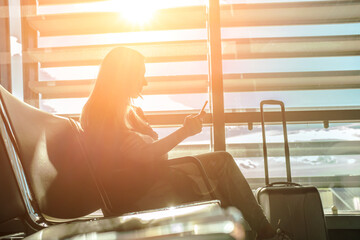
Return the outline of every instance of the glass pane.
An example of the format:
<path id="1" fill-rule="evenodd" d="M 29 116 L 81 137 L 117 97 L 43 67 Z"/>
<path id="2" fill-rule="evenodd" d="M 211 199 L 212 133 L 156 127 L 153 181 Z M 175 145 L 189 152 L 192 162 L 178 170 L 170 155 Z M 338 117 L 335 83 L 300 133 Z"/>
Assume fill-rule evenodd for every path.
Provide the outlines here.
<path id="1" fill-rule="evenodd" d="M 196 1 L 152 1 L 151 6 L 152 16 L 147 21 L 142 23 L 144 28 L 139 27 L 139 23 L 131 22 L 125 15 L 123 8 L 138 14 L 141 9 L 135 7 L 136 1 L 124 5 L 126 1 L 104 1 L 87 3 L 39 6 L 37 14 L 45 16 L 42 25 L 37 25 L 43 29 L 38 40 L 38 50 L 30 53 L 32 58 L 39 60 L 39 82 L 30 84 L 30 88 L 41 95 L 40 108 L 56 113 L 80 113 L 85 98 L 90 92 L 97 75 L 101 61 L 106 54 L 113 47 L 121 45 L 134 48 L 142 53 L 146 59 L 146 75 L 149 85 L 144 88 L 143 98 L 136 101 L 137 105 L 143 106 L 145 111 L 167 111 L 199 109 L 208 97 L 208 80 L 206 13 L 206 1 L 200 0 Z M 88 14 L 99 14 L 99 20 L 113 17 L 118 9 L 118 18 L 108 25 L 121 21 L 129 21 L 129 24 L 134 24 L 134 30 L 122 30 L 111 32 L 106 32 L 91 33 L 98 29 L 88 29 L 88 34 L 59 28 L 59 32 L 51 32 L 50 23 L 46 22 L 47 17 L 53 17 L 55 21 L 66 21 L 55 17 L 61 15 L 74 19 L 72 28 L 77 30 L 77 25 L 81 25 Z M 177 15 L 194 17 L 194 23 L 184 23 Z M 164 19 L 173 24 L 168 26 L 157 26 L 158 18 Z M 141 0 L 141 4 L 149 4 Z M 191 97 L 192 101 L 188 101 Z"/>
<path id="2" fill-rule="evenodd" d="M 22 39 L 22 34 L 21 30 L 22 26 L 21 10 L 20 6 L 21 4 L 20 0 L 14 0 L 11 5 L 10 3 L 6 4 L 4 1 L 3 5 L 8 5 L 8 8 L 3 6 L 3 13 L 6 17 L 6 10 L 8 10 L 9 18 L 3 18 L 0 20 L 2 25 L 1 48 L 3 52 L 6 48 L 6 54 L 2 53 L 1 62 L 2 65 L 0 70 L 1 76 L 1 81 L 3 86 L 5 87 L 9 86 L 8 89 L 11 89 L 13 95 L 20 99 L 20 100 L 24 100 L 23 75 L 23 70 L 22 47 L 23 44 Z M 2 39 L 9 36 L 10 36 L 10 39 Z M 5 26 L 8 25 L 8 28 Z"/>
<path id="3" fill-rule="evenodd" d="M 207 74 L 207 61 L 189 61 L 187 62 L 172 62 L 150 63 L 146 63 L 146 77 L 165 76 L 194 75 L 198 75 Z M 39 81 L 49 81 L 72 80 L 78 80 L 95 79 L 99 70 L 99 66 L 75 66 L 73 67 L 64 67 L 44 68 L 40 68 L 40 72 Z"/>
<path id="4" fill-rule="evenodd" d="M 319 4 L 315 19 L 311 13 L 316 10 L 312 5 L 302 1 L 244 1 L 231 0 L 222 2 L 221 9 L 221 23 L 224 83 L 225 95 L 225 110 L 234 110 L 242 108 L 259 108 L 260 101 L 266 99 L 284 100 L 286 107 L 298 107 L 312 109 L 322 107 L 337 107 L 341 106 L 355 108 L 359 107 L 360 97 L 358 91 L 360 80 L 360 68 L 359 43 L 356 36 L 360 33 L 359 23 L 354 19 L 343 23 L 342 19 L 347 19 L 349 10 L 345 4 L 335 5 L 339 13 L 336 20 L 332 18 L 330 7 Z M 263 16 L 259 17 L 256 13 L 262 12 Z"/>
<path id="5" fill-rule="evenodd" d="M 358 20 L 351 17 L 351 8 L 342 3 L 328 2 L 323 4 L 319 1 L 316 8 L 308 1 L 253 1 L 229 0 L 221 3 L 221 22 L 223 65 L 224 103 L 229 122 L 234 123 L 226 125 L 226 136 L 227 150 L 233 154 L 239 166 L 254 188 L 264 185 L 264 167 L 259 109 L 261 100 L 282 100 L 289 115 L 295 111 L 304 111 L 305 116 L 296 115 L 297 120 L 293 118 L 287 123 L 292 175 L 295 181 L 305 184 L 311 184 L 321 187 L 321 195 L 326 213 L 330 213 L 332 206 L 337 206 L 339 213 L 354 212 L 359 213 L 358 199 L 359 193 L 360 159 L 359 144 L 359 122 L 354 122 L 352 116 L 343 114 L 342 110 L 358 110 L 360 106 L 360 61 L 358 36 L 360 32 Z M 285 174 L 284 145 L 282 126 L 272 122 L 266 125 L 269 159 L 269 175 L 275 179 L 284 180 Z M 327 124 L 328 118 L 323 110 L 332 110 L 343 120 Z M 232 116 L 239 114 L 248 118 L 251 126 L 236 124 Z M 279 111 L 278 107 L 270 106 L 267 111 Z M 317 121 L 311 122 L 311 117 L 317 114 Z"/>
<path id="6" fill-rule="evenodd" d="M 329 128 L 325 128 L 322 124 L 287 124 L 292 176 L 297 177 L 328 176 L 360 176 L 360 152 L 357 146 L 360 142 L 360 123 L 330 123 Z M 248 126 L 240 125 L 228 126 L 226 128 L 227 148 L 237 160 L 240 167 L 246 177 L 255 178 L 264 176 L 263 161 L 262 136 L 261 126 L 255 124 L 252 130 L 248 130 Z M 268 150 L 269 162 L 269 169 L 271 177 L 285 177 L 284 142 L 282 127 L 281 125 L 266 125 L 266 138 Z"/>
<path id="7" fill-rule="evenodd" d="M 338 214 L 359 214 L 360 212 L 359 198 L 360 194 L 360 187 L 348 187 L 346 188 L 319 188 L 320 195 L 323 205 L 325 214 L 334 214 L 334 212 Z"/>
<path id="8" fill-rule="evenodd" d="M 359 180 L 360 174 L 360 152 L 358 147 L 360 143 L 360 122 L 352 123 L 330 123 L 328 128 L 324 128 L 324 124 L 287 124 L 292 178 L 294 182 L 300 183 L 306 185 L 310 184 L 318 186 L 324 207 L 325 213 L 332 214 L 332 207 L 335 206 L 339 214 L 360 213 L 358 198 L 360 191 L 360 187 L 343 187 L 350 183 L 351 186 Z M 234 157 L 239 167 L 253 188 L 256 188 L 264 185 L 264 163 L 262 143 L 262 133 L 260 125 L 254 125 L 252 130 L 248 130 L 248 126 L 242 125 L 226 125 L 226 131 L 227 149 Z M 284 149 L 284 142 L 282 125 L 272 124 L 266 124 L 266 137 L 268 152 L 269 170 L 270 182 L 282 181 L 286 181 L 286 175 Z"/>
<path id="9" fill-rule="evenodd" d="M 237 92 L 225 93 L 224 96 L 226 111 L 245 111 L 251 109 L 259 109 L 260 103 L 263 100 L 268 100 L 270 99 L 283 101 L 287 110 L 306 110 L 329 109 L 359 109 L 360 103 L 360 89 L 333 89 L 331 90 L 305 90 L 283 91 L 269 91 Z"/>
<path id="10" fill-rule="evenodd" d="M 154 112 L 166 114 L 168 112 L 177 112 L 181 111 L 186 112 L 191 112 L 199 110 L 204 102 L 209 98 L 207 92 L 202 94 L 185 94 L 163 95 L 144 95 L 143 99 L 139 98 L 134 101 L 134 105 L 141 106 L 145 112 Z M 79 114 L 87 100 L 87 98 L 58 98 L 56 99 L 43 99 L 40 105 L 40 109 L 53 113 L 58 114 Z M 209 111 L 209 106 L 206 106 L 205 111 Z"/>
<path id="11" fill-rule="evenodd" d="M 39 33 L 36 40 L 37 48 L 27 49 L 27 57 L 38 65 L 38 75 L 36 80 L 28 80 L 28 88 L 40 98 L 39 105 L 40 109 L 57 114 L 64 114 L 79 115 L 93 87 L 102 60 L 111 49 L 118 46 L 123 46 L 135 49 L 143 54 L 146 60 L 146 77 L 149 85 L 143 88 L 143 97 L 135 100 L 134 104 L 143 108 L 146 114 L 159 114 L 158 118 L 175 113 L 193 113 L 198 111 L 209 97 L 208 88 L 207 36 L 206 11 L 207 1 L 202 0 L 168 1 L 161 0 L 149 1 L 139 0 L 135 1 L 102 1 L 73 4 L 58 4 L 44 5 L 40 4 L 37 8 L 37 15 L 29 18 L 30 25 Z M 194 144 L 200 148 L 192 148 L 181 146 L 176 151 L 175 156 L 181 155 L 180 151 L 197 154 L 210 149 L 205 146 L 210 145 L 210 131 L 208 126 L 198 138 L 207 138 L 206 143 Z M 173 128 L 162 128 L 158 131 L 168 133 Z M 191 147 L 191 138 L 183 142 Z"/>

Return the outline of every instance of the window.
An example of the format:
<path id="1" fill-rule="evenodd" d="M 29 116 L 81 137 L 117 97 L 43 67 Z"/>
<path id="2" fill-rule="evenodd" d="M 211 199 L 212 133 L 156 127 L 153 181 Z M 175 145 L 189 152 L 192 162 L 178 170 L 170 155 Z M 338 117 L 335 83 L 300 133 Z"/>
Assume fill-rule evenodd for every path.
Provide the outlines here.
<path id="1" fill-rule="evenodd" d="M 233 155 L 252 187 L 262 186 L 264 173 L 259 105 L 261 100 L 269 99 L 280 100 L 285 102 L 293 181 L 316 185 L 320 189 L 325 211 L 329 213 L 334 204 L 341 213 L 359 213 L 360 179 L 360 60 L 360 3 L 356 1 L 274 0 L 208 0 L 165 0 L 143 1 L 139 5 L 132 1 L 102 0 L 72 0 L 62 1 L 40 0 L 14 1 L 9 2 L 9 18 L 0 16 L 0 47 L 5 50 L 1 56 L 1 84 L 25 101 L 48 112 L 77 118 L 94 84 L 100 62 L 112 47 L 122 45 L 136 49 L 145 55 L 149 86 L 144 89 L 144 100 L 140 99 L 135 103 L 143 107 L 151 124 L 155 127 L 160 136 L 165 136 L 182 123 L 185 115 L 199 111 L 205 100 L 209 100 L 204 130 L 201 134 L 188 139 L 170 153 L 171 157 L 202 153 L 211 150 L 227 150 Z M 279 115 L 268 112 L 266 120 L 267 139 L 270 158 L 270 176 L 276 179 L 283 178 L 285 173 L 282 134 Z M 275 107 L 267 107 L 266 112 L 280 111 Z"/>
<path id="2" fill-rule="evenodd" d="M 140 1 L 144 5 L 145 12 L 136 6 L 136 1 L 91 1 L 82 3 L 62 4 L 54 4 L 49 1 L 40 1 L 36 15 L 28 18 L 29 26 L 38 32 L 40 36 L 34 36 L 37 40 L 37 47 L 27 50 L 28 57 L 34 62 L 40 63 L 37 68 L 38 76 L 28 81 L 29 86 L 39 100 L 39 108 L 57 114 L 78 115 L 86 101 L 97 75 L 100 62 L 113 47 L 121 45 L 136 49 L 146 57 L 146 75 L 148 83 L 143 92 L 143 99 L 138 99 L 135 104 L 140 105 L 146 113 L 154 126 L 161 127 L 160 131 L 162 135 L 167 135 L 172 130 L 170 125 L 178 125 L 182 123 L 183 117 L 189 113 L 196 112 L 209 97 L 208 88 L 208 80 L 206 10 L 205 1 L 151 1 Z M 192 148 L 191 152 L 201 152 L 210 150 L 210 129 L 197 136 L 190 138 L 183 142 L 179 149 Z M 160 124 L 161 118 L 168 119 L 175 116 L 175 122 Z M 147 19 L 141 19 L 145 13 Z"/>
<path id="3" fill-rule="evenodd" d="M 262 153 L 262 138 L 259 114 L 260 101 L 268 99 L 284 101 L 287 112 L 288 133 L 292 174 L 294 181 L 306 184 L 314 184 L 321 188 L 321 194 L 326 212 L 330 212 L 333 204 L 341 211 L 351 212 L 359 210 L 356 198 L 360 195 L 360 188 L 342 188 L 353 186 L 352 180 L 359 179 L 360 172 L 359 137 L 357 129 L 360 125 L 358 112 L 360 101 L 359 83 L 360 77 L 360 59 L 358 55 L 360 26 L 353 9 L 360 7 L 359 3 L 329 1 L 325 2 L 313 1 L 230 1 L 221 6 L 221 34 L 223 62 L 224 108 L 227 114 L 226 133 L 227 150 L 232 153 L 244 174 L 255 187 L 263 184 L 264 168 Z M 279 117 L 265 117 L 269 158 L 270 175 L 273 181 L 285 179 L 285 164 L 282 126 Z M 280 111 L 280 107 L 268 106 L 267 111 Z"/>

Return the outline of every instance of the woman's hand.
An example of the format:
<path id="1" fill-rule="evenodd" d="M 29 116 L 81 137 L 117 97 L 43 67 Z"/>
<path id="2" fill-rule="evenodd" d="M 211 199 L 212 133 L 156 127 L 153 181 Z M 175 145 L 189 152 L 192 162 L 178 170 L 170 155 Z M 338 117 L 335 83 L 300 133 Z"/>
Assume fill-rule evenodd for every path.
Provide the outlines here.
<path id="1" fill-rule="evenodd" d="M 147 156 L 152 156 L 153 159 L 158 159 L 166 154 L 171 150 L 177 145 L 185 139 L 190 136 L 192 136 L 202 131 L 202 119 L 205 115 L 204 110 L 200 114 L 196 114 L 187 116 L 184 121 L 183 127 L 179 128 L 174 132 L 165 137 L 155 141 L 152 143 L 146 145 L 148 146 L 140 150 Z"/>
<path id="2" fill-rule="evenodd" d="M 202 120 L 205 114 L 205 112 L 203 111 L 199 114 L 193 114 L 186 117 L 184 121 L 183 127 L 187 136 L 187 137 L 195 135 L 201 132 L 202 130 Z"/>

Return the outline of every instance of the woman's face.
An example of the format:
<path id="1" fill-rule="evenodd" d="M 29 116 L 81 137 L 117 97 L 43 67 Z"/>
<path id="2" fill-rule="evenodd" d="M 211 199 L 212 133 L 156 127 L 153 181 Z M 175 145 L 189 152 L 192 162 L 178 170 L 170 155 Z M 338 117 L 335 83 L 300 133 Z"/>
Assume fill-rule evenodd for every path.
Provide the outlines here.
<path id="1" fill-rule="evenodd" d="M 145 64 L 143 63 L 138 67 L 138 71 L 134 74 L 134 79 L 130 80 L 133 81 L 133 87 L 131 95 L 132 98 L 136 98 L 139 97 L 142 91 L 144 86 L 147 86 L 147 82 L 145 78 L 145 71 L 146 73 Z"/>

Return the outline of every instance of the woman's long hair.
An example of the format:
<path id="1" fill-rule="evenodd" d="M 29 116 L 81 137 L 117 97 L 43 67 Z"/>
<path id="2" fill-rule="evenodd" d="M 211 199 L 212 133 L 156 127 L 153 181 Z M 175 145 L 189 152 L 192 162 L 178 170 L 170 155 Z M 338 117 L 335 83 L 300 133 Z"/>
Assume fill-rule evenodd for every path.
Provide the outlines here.
<path id="1" fill-rule="evenodd" d="M 139 74 L 143 74 L 142 70 L 144 67 L 144 56 L 134 50 L 123 47 L 117 47 L 110 51 L 103 60 L 101 64 L 97 79 L 91 94 L 87 102 L 83 108 L 80 120 L 82 127 L 85 131 L 98 130 L 102 131 L 106 128 L 126 131 L 132 128 L 133 123 L 129 123 L 128 117 L 130 112 L 134 112 L 131 103 L 132 98 L 131 93 L 134 92 L 134 88 L 138 88 L 140 83 L 143 79 Z M 135 112 L 135 119 L 133 118 L 137 125 L 146 125 L 146 123 L 139 118 Z"/>

